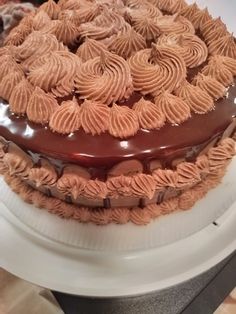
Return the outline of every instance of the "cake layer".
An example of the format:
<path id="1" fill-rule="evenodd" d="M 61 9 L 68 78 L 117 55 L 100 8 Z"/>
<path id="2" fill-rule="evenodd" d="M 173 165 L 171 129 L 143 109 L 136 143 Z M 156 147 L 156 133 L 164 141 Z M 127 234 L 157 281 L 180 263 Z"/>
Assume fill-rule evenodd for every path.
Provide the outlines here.
<path id="1" fill-rule="evenodd" d="M 0 137 L 0 173 L 8 173 L 17 177 L 28 185 L 35 189 L 40 191 L 46 195 L 51 196 L 76 205 L 97 208 L 144 207 L 150 204 L 158 204 L 170 198 L 178 196 L 201 182 L 210 173 L 215 173 L 221 170 L 223 166 L 229 162 L 235 153 L 235 143 L 233 139 L 222 136 L 218 143 L 213 147 L 207 149 L 207 152 L 203 153 L 193 162 L 180 161 L 177 165 L 175 170 L 156 168 L 149 174 L 144 174 L 141 170 L 135 173 L 118 171 L 103 181 L 91 178 L 87 169 L 71 164 L 64 165 L 62 169 L 52 163 L 48 159 L 40 158 L 36 163 L 30 155 L 25 152 L 12 142 Z"/>
<path id="2" fill-rule="evenodd" d="M 72 134 L 63 136 L 59 134 L 51 132 L 47 127 L 32 123 L 25 118 L 16 116 L 9 111 L 8 105 L 3 102 L 0 103 L 0 134 L 8 140 L 12 141 L 25 150 L 44 155 L 67 162 L 72 162 L 88 168 L 97 168 L 101 167 L 107 169 L 122 161 L 132 159 L 136 159 L 142 161 L 145 167 L 149 160 L 156 159 L 161 161 L 163 167 L 170 167 L 173 160 L 177 158 L 187 158 L 187 160 L 193 160 L 205 146 L 215 138 L 221 135 L 224 131 L 232 122 L 234 117 L 236 117 L 236 87 L 232 85 L 229 89 L 226 97 L 218 100 L 215 105 L 215 110 L 203 115 L 193 113 L 190 119 L 178 126 L 167 124 L 159 130 L 149 130 L 141 129 L 134 137 L 123 140 L 113 137 L 107 133 L 93 136 L 86 134 L 83 130 L 79 130 Z"/>
<path id="3" fill-rule="evenodd" d="M 148 224 L 151 220 L 178 210 L 188 210 L 211 189 L 215 187 L 220 183 L 222 178 L 229 163 L 230 159 L 222 160 L 221 166 L 216 169 L 210 171 L 207 176 L 202 179 L 201 182 L 185 191 L 176 197 L 173 197 L 159 204 L 154 203 L 146 206 L 144 208 L 136 207 L 132 208 L 122 207 L 118 207 L 110 209 L 103 208 L 93 209 L 86 207 L 79 207 L 56 198 L 47 196 L 47 195 L 32 188 L 18 177 L 10 174 L 6 170 L 4 177 L 6 181 L 14 192 L 18 193 L 23 200 L 36 206 L 47 210 L 51 213 L 66 219 L 74 219 L 80 222 L 85 223 L 91 222 L 98 225 L 105 225 L 111 223 L 124 224 L 128 222 L 131 222 L 138 225 L 143 225 Z"/>

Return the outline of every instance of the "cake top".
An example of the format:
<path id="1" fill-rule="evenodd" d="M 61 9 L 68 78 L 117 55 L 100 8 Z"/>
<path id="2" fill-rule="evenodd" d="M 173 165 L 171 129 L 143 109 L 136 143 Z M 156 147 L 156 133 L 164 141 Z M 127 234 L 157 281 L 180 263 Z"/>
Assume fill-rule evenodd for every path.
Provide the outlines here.
<path id="1" fill-rule="evenodd" d="M 0 96 L 9 102 L 11 112 L 16 115 L 26 115 L 29 121 L 49 127 L 51 131 L 69 136 L 80 129 L 92 136 L 107 132 L 114 137 L 123 139 L 134 136 L 140 129 L 153 130 L 162 128 L 166 122 L 177 126 L 190 118 L 192 113 L 203 114 L 215 109 L 214 101 L 226 95 L 228 85 L 233 83 L 236 72 L 236 40 L 227 30 L 220 18 L 213 19 L 207 9 L 202 10 L 195 4 L 187 5 L 184 0 L 146 0 L 99 0 L 95 1 L 81 0 L 60 0 L 57 4 L 50 0 L 22 20 L 18 27 L 12 30 L 5 42 L 5 46 L 0 49 L 0 69 L 2 74 L 0 82 Z"/>

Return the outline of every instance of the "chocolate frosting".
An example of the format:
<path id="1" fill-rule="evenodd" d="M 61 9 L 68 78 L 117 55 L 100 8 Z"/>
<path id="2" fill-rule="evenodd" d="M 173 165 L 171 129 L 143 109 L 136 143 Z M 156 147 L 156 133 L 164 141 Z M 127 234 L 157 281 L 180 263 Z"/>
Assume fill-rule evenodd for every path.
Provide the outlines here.
<path id="1" fill-rule="evenodd" d="M 13 141 L 22 148 L 37 153 L 70 162 L 74 162 L 87 167 L 96 167 L 109 168 L 119 162 L 135 158 L 144 161 L 154 159 L 165 160 L 165 165 L 171 164 L 173 158 L 186 157 L 189 161 L 197 155 L 208 143 L 222 134 L 236 116 L 236 87 L 230 87 L 226 97 L 216 101 L 215 110 L 203 115 L 192 114 L 192 117 L 179 126 L 173 126 L 167 123 L 164 127 L 159 130 L 150 130 L 140 129 L 135 136 L 124 140 L 113 137 L 107 133 L 93 136 L 87 134 L 81 129 L 72 134 L 63 136 L 52 132 L 46 128 L 28 121 L 25 117 L 17 117 L 9 112 L 9 106 L 1 100 L 0 105 L 0 134 L 8 140 Z M 129 106 L 141 98 L 141 94 L 135 93 L 125 104 Z"/>

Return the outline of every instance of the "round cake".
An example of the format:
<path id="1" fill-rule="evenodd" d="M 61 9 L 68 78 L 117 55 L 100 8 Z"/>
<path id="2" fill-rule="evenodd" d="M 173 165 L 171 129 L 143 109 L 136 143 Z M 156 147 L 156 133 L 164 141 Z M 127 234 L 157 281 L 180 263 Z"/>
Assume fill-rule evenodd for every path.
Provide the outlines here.
<path id="1" fill-rule="evenodd" d="M 236 41 L 220 18 L 213 18 L 206 8 L 202 10 L 195 4 L 189 5 L 183 0 L 93 0 L 60 0 L 57 5 L 53 0 L 49 0 L 27 16 L 10 33 L 0 51 L 0 153 L 0 171 L 11 188 L 26 201 L 62 217 L 100 224 L 132 222 L 139 225 L 146 224 L 153 219 L 177 210 L 189 209 L 212 188 L 219 184 L 235 152 L 236 110 L 236 91 L 234 77 L 236 73 Z"/>

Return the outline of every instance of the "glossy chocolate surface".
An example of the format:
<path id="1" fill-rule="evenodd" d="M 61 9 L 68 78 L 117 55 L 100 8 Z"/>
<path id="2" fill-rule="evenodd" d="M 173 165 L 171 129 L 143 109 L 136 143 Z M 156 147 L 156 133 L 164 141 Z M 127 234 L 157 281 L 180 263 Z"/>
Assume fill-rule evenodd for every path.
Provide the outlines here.
<path id="1" fill-rule="evenodd" d="M 194 158 L 202 148 L 208 144 L 208 142 L 222 134 L 232 121 L 232 118 L 236 116 L 236 87 L 234 86 L 229 88 L 228 93 L 226 98 L 218 100 L 215 105 L 215 110 L 203 115 L 193 114 L 191 118 L 179 126 L 173 126 L 167 123 L 164 127 L 159 130 L 148 130 L 142 129 L 133 137 L 123 140 L 117 139 L 106 133 L 98 136 L 94 136 L 87 134 L 81 129 L 73 134 L 66 136 L 51 132 L 47 126 L 38 125 L 28 121 L 26 117 L 18 117 L 9 111 L 9 106 L 1 100 L 0 105 L 0 134 L 8 140 L 12 141 L 24 149 L 33 152 L 48 156 L 68 162 L 72 162 L 87 167 L 108 169 L 118 162 L 134 158 L 143 161 L 143 164 L 152 159 L 158 159 L 163 161 L 166 167 L 173 159 L 183 157 L 190 160 Z M 140 96 L 136 94 L 129 102 L 134 102 Z"/>

